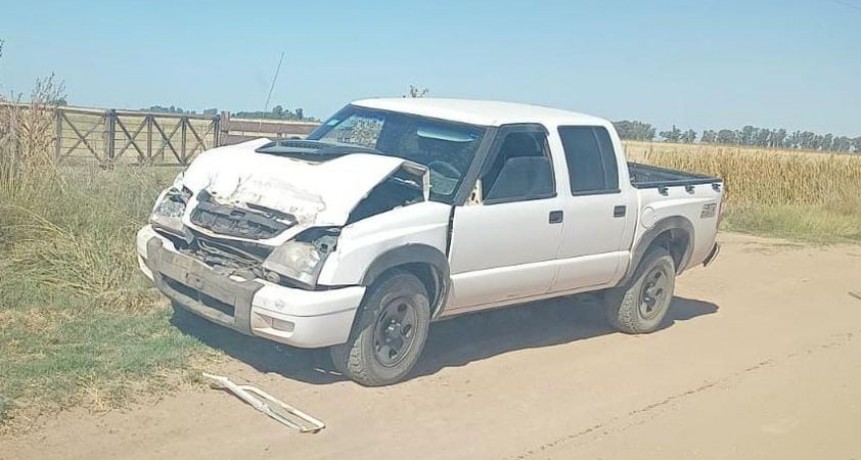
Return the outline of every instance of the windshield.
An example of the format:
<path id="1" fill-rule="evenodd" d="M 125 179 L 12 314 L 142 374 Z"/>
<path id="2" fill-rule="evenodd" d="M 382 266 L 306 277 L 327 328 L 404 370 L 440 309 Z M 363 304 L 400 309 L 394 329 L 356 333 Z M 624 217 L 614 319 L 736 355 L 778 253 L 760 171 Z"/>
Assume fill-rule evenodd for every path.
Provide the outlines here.
<path id="1" fill-rule="evenodd" d="M 341 110 L 309 135 L 307 139 L 342 144 L 347 144 L 375 150 L 383 154 L 403 158 L 425 166 L 430 170 L 431 200 L 451 203 L 473 159 L 486 130 L 479 126 L 450 122 L 413 115 L 364 108 L 350 105 Z"/>

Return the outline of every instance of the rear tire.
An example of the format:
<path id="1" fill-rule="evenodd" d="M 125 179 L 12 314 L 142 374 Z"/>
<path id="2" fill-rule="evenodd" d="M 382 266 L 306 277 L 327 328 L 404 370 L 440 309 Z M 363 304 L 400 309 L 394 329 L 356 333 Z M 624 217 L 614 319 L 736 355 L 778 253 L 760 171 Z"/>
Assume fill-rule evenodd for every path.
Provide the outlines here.
<path id="1" fill-rule="evenodd" d="M 625 333 L 634 334 L 649 333 L 658 329 L 663 322 L 673 298 L 675 275 L 675 261 L 667 250 L 659 247 L 650 250 L 640 262 L 633 277 L 626 285 L 611 289 L 605 294 L 604 301 L 608 320 L 616 328 Z"/>
<path id="2" fill-rule="evenodd" d="M 349 378 L 365 386 L 381 386 L 396 383 L 403 379 L 417 362 L 426 341 L 430 320 L 430 306 L 426 289 L 417 277 L 405 271 L 395 270 L 386 275 L 372 286 L 359 311 L 359 317 L 346 344 L 330 347 L 330 354 L 335 368 Z"/>

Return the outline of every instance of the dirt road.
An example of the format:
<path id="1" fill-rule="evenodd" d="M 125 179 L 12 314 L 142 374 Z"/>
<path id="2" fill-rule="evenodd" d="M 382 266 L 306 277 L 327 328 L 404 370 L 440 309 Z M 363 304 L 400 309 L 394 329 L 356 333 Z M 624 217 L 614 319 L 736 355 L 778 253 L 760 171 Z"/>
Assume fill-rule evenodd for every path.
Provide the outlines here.
<path id="1" fill-rule="evenodd" d="M 283 350 L 192 322 L 179 325 L 237 358 L 216 371 L 262 387 L 328 422 L 328 428 L 316 436 L 293 433 L 225 393 L 207 390 L 172 396 L 152 406 L 97 416 L 81 412 L 64 413 L 33 433 L 0 439 L 0 459 L 203 458 L 207 459 L 326 458 L 362 459 L 415 458 L 601 459 L 861 458 L 861 302 L 847 293 L 861 290 L 861 247 L 807 248 L 738 235 L 723 235 L 724 251 L 712 267 L 690 271 L 677 282 L 677 297 L 666 328 L 648 336 L 628 336 L 609 330 L 596 304 L 565 300 L 480 314 L 434 325 L 423 360 L 413 379 L 393 387 L 366 389 L 325 371 L 325 359 L 310 353 Z"/>

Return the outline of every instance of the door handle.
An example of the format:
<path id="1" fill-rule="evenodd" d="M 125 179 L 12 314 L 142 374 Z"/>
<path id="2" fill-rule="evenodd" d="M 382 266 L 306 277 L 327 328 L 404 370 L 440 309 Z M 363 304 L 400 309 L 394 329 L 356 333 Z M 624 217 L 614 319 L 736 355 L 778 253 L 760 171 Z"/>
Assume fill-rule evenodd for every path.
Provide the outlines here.
<path id="1" fill-rule="evenodd" d="M 613 215 L 615 218 L 624 217 L 626 214 L 626 206 L 615 206 Z"/>
<path id="2" fill-rule="evenodd" d="M 561 210 L 554 210 L 556 211 L 551 211 L 549 214 L 549 223 L 552 224 L 562 223 L 563 221 L 563 211 Z"/>

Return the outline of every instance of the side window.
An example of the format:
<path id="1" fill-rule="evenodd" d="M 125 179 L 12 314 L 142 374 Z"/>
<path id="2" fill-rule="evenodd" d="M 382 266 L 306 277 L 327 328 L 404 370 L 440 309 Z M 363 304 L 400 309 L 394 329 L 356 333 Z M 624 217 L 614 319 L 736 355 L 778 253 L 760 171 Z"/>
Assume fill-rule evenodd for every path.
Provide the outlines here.
<path id="1" fill-rule="evenodd" d="M 615 154 L 609 134 L 604 127 L 578 126 L 559 127 L 559 133 L 565 153 L 566 161 L 569 173 L 570 187 L 573 194 L 593 194 L 618 192 L 619 188 L 618 179 L 618 168 Z"/>
<path id="2" fill-rule="evenodd" d="M 544 198 L 555 196 L 555 185 L 546 134 L 542 132 L 511 132 L 506 135 L 488 168 L 487 167 L 481 177 L 484 203 L 488 204 Z"/>

